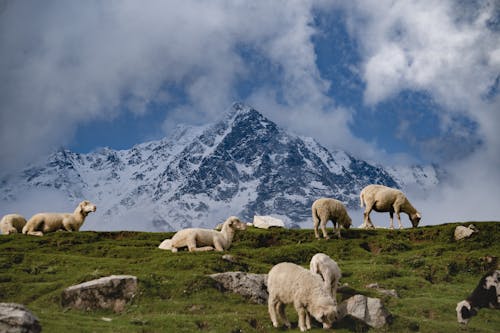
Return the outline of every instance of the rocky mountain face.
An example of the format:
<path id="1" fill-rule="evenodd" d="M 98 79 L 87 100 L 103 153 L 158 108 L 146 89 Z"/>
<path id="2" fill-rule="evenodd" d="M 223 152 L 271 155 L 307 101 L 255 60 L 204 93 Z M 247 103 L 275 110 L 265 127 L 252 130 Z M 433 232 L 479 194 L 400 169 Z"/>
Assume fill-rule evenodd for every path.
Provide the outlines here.
<path id="1" fill-rule="evenodd" d="M 272 215 L 283 219 L 289 227 L 311 226 L 310 208 L 313 201 L 320 197 L 332 197 L 342 201 L 350 208 L 359 207 L 359 192 L 366 184 L 377 183 L 393 187 L 416 186 L 424 189 L 440 182 L 434 166 L 407 168 L 403 170 L 383 168 L 355 158 L 345 151 L 328 151 L 312 138 L 296 136 L 285 131 L 251 107 L 236 102 L 227 114 L 217 123 L 201 127 L 178 127 L 170 137 L 161 140 L 139 144 L 128 150 L 103 149 L 87 154 L 79 154 L 66 150 L 61 150 L 49 156 L 46 160 L 28 167 L 16 175 L 11 175 L 0 182 L 0 201 L 16 201 L 26 191 L 43 188 L 60 192 L 75 204 L 84 199 L 92 200 L 98 207 L 94 224 L 84 224 L 88 230 L 113 230 L 130 229 L 151 231 L 158 230 L 172 231 L 191 226 L 212 227 L 232 214 L 250 222 L 254 215 Z"/>

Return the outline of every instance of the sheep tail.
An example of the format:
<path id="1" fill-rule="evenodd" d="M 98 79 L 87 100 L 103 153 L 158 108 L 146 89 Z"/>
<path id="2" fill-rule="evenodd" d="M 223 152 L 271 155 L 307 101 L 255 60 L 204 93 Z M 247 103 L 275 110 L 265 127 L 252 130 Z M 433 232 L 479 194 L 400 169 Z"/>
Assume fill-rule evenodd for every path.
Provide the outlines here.
<path id="1" fill-rule="evenodd" d="M 365 204 L 364 199 L 364 195 L 363 191 L 361 191 L 360 196 L 360 207 L 363 208 Z"/>

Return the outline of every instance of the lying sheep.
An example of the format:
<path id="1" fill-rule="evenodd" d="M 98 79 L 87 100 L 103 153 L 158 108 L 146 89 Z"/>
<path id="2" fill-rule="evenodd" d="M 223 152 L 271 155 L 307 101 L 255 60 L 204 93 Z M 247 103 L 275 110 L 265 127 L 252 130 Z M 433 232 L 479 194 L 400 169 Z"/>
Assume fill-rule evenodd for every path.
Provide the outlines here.
<path id="1" fill-rule="evenodd" d="M 484 275 L 480 280 L 477 286 L 471 294 L 464 300 L 458 303 L 456 309 L 457 317 L 457 321 L 462 324 L 467 324 L 471 317 L 477 315 L 478 309 L 486 307 L 500 309 L 500 270 L 495 270 Z"/>
<path id="2" fill-rule="evenodd" d="M 39 236 L 43 236 L 44 233 L 53 232 L 60 230 L 73 231 L 78 231 L 84 222 L 88 214 L 96 211 L 96 206 L 89 201 L 85 200 L 80 203 L 76 208 L 73 213 L 39 213 L 31 217 L 21 231 L 25 234 Z"/>
<path id="3" fill-rule="evenodd" d="M 23 232 L 22 231 L 23 228 L 26 223 L 26 219 L 22 216 L 18 214 L 6 214 L 0 221 L 0 229 L 2 233 L 7 235 L 10 234 Z"/>
<path id="4" fill-rule="evenodd" d="M 318 240 L 320 238 L 318 230 L 318 226 L 320 226 L 325 239 L 329 239 L 326 229 L 326 225 L 329 220 L 333 221 L 334 229 L 334 234 L 336 232 L 338 238 L 341 238 L 340 229 L 341 226 L 347 229 L 351 226 L 352 222 L 351 218 L 350 218 L 344 205 L 339 200 L 328 198 L 320 198 L 315 201 L 312 206 L 312 216 L 314 223 L 314 228 L 315 236 Z"/>
<path id="5" fill-rule="evenodd" d="M 173 252 L 177 252 L 179 248 L 187 247 L 190 252 L 197 251 L 212 251 L 210 250 L 222 251 L 226 250 L 230 247 L 236 230 L 246 230 L 246 223 L 242 222 L 235 216 L 230 216 L 224 223 L 220 232 L 215 230 L 196 228 L 191 228 L 180 230 L 170 239 L 165 240 L 160 244 L 159 248 L 169 250 Z"/>
<path id="6" fill-rule="evenodd" d="M 408 214 L 413 227 L 417 227 L 421 218 L 421 214 L 414 208 L 404 194 L 399 190 L 380 185 L 368 185 L 360 192 L 360 207 L 366 206 L 364 213 L 364 221 L 361 227 L 368 228 L 375 228 L 369 216 L 370 212 L 374 210 L 378 212 L 389 212 L 390 216 L 390 228 L 394 230 L 393 221 L 393 216 L 396 212 L 400 229 L 403 228 L 400 217 L 400 211 Z"/>
<path id="7" fill-rule="evenodd" d="M 302 267 L 292 263 L 284 262 L 276 265 L 269 270 L 267 283 L 269 296 L 268 301 L 268 309 L 272 323 L 276 329 L 279 325 L 279 320 L 283 322 L 289 329 L 291 325 L 286 316 L 285 309 L 286 304 L 293 304 L 298 314 L 298 324 L 299 328 L 302 332 L 311 329 L 309 314 L 322 323 L 324 328 L 330 328 L 332 324 L 337 318 L 337 306 L 334 300 L 324 288 L 323 282 L 319 276 Z"/>
<path id="8" fill-rule="evenodd" d="M 325 289 L 329 292 L 333 299 L 336 300 L 336 296 L 337 288 L 339 284 L 341 276 L 341 271 L 337 263 L 327 255 L 323 253 L 316 253 L 312 258 L 310 262 L 310 269 L 312 273 L 318 274 L 322 277 L 324 284 Z"/>

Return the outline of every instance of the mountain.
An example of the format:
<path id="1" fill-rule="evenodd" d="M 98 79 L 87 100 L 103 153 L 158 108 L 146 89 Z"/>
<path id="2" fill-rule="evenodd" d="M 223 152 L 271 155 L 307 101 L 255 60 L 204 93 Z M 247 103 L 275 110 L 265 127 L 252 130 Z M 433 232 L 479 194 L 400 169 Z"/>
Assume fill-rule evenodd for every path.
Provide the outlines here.
<path id="1" fill-rule="evenodd" d="M 46 189 L 60 193 L 74 203 L 87 198 L 99 207 L 91 222 L 84 224 L 87 229 L 100 230 L 134 229 L 151 231 L 158 230 L 170 231 L 193 226 L 212 227 L 230 215 L 236 215 L 250 222 L 254 215 L 271 215 L 282 218 L 289 227 L 311 226 L 310 208 L 313 201 L 322 196 L 338 198 L 350 208 L 359 207 L 358 194 L 363 187 L 371 183 L 378 183 L 393 187 L 403 187 L 409 184 L 423 188 L 435 185 L 439 180 L 433 166 L 389 170 L 356 158 L 341 150 L 329 151 L 312 138 L 298 136 L 283 130 L 252 107 L 235 102 L 222 119 L 214 124 L 201 127 L 179 126 L 170 137 L 137 145 L 130 149 L 118 151 L 106 148 L 87 154 L 80 154 L 65 150 L 57 151 L 46 159 L 2 180 L 0 184 L 1 201 L 17 201 L 26 193 L 38 189 Z"/>

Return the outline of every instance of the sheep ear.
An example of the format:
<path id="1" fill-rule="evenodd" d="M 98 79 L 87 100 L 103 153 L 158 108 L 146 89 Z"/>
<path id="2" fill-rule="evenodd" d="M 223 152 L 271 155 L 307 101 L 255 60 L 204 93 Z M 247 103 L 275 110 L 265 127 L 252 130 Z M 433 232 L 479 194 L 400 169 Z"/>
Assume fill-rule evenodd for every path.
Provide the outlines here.
<path id="1" fill-rule="evenodd" d="M 421 215 L 418 211 L 416 215 L 418 217 L 416 218 L 421 218 Z"/>

